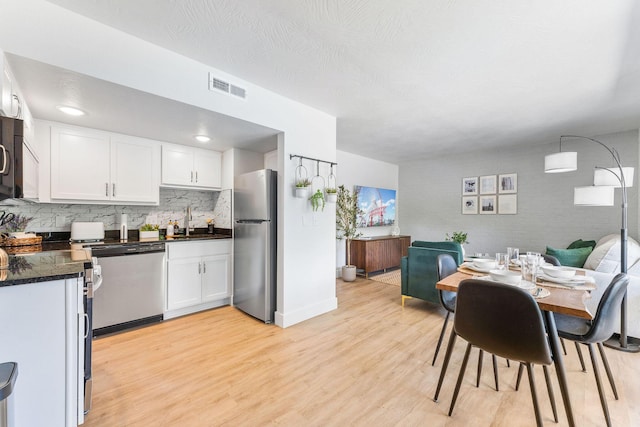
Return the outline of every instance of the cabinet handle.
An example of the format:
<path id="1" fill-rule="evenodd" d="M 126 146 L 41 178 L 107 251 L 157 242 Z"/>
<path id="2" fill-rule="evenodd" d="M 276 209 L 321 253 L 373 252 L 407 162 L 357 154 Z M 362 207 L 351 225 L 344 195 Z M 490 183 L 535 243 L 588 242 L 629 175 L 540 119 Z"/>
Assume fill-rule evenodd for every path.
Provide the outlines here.
<path id="1" fill-rule="evenodd" d="M 115 187 L 116 189 L 116 185 L 114 182 L 112 185 L 112 196 L 114 197 L 116 196 L 116 192 Z"/>
<path id="2" fill-rule="evenodd" d="M 8 157 L 6 149 L 3 145 L 0 145 L 0 149 L 2 150 L 3 156 L 3 163 L 2 170 L 0 170 L 0 174 L 5 174 L 7 171 L 7 157 Z"/>
<path id="3" fill-rule="evenodd" d="M 105 196 L 107 197 L 109 196 L 108 191 L 108 183 L 109 182 L 105 183 Z"/>
<path id="4" fill-rule="evenodd" d="M 195 181 L 197 184 L 198 180 L 198 173 L 196 170 L 195 175 Z"/>
<path id="5" fill-rule="evenodd" d="M 202 265 L 203 267 L 203 274 L 206 274 L 206 265 L 203 261 Z"/>
<path id="6" fill-rule="evenodd" d="M 201 274 L 201 263 L 199 263 L 198 266 L 198 274 Z"/>

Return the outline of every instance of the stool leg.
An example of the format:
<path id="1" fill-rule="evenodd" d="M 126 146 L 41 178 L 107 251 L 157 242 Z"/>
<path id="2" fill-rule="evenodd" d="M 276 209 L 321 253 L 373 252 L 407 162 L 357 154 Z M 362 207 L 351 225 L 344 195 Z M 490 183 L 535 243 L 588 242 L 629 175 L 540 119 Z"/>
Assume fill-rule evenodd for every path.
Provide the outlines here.
<path id="1" fill-rule="evenodd" d="M 535 382 L 534 377 L 533 367 L 531 363 L 526 363 L 530 386 L 533 403 L 536 421 L 538 427 L 542 427 L 543 423 L 541 418 L 538 400 L 537 397 Z"/>
<path id="2" fill-rule="evenodd" d="M 580 345 L 577 341 L 574 341 L 574 342 L 579 359 L 582 369 L 583 372 L 586 372 L 586 368 L 581 350 Z"/>
<path id="3" fill-rule="evenodd" d="M 607 403 L 606 398 L 602 385 L 596 358 L 594 345 L 590 343 L 589 345 L 588 343 L 589 351 L 592 363 L 597 386 L 600 397 L 600 399 L 604 414 L 607 426 L 611 427 L 611 422 Z"/>
<path id="4" fill-rule="evenodd" d="M 437 402 L 444 378 L 453 349 L 456 339 L 457 335 L 452 327 L 450 337 L 446 352 L 437 387 L 433 400 Z"/>
<path id="5" fill-rule="evenodd" d="M 441 346 L 446 329 L 448 321 L 450 316 L 450 312 L 448 311 L 447 311 L 441 331 L 439 337 L 432 362 L 432 366 L 434 366 Z"/>
<path id="6" fill-rule="evenodd" d="M 616 400 L 619 400 L 618 395 L 613 376 L 605 353 L 603 344 L 599 342 L 598 344 L 597 342 L 598 347 L 603 363 L 606 372 Z"/>
<path id="7" fill-rule="evenodd" d="M 455 405 L 464 374 L 468 361 L 472 345 L 468 342 L 467 346 L 462 364 L 460 370 L 457 382 L 455 388 L 450 407 L 448 415 L 451 416 Z"/>
<path id="8" fill-rule="evenodd" d="M 550 402 L 552 407 L 552 411 L 554 416 L 554 420 L 557 424 L 558 422 L 558 417 L 554 394 L 551 381 L 549 376 L 548 367 L 545 365 L 543 365 L 543 370 L 547 387 Z"/>

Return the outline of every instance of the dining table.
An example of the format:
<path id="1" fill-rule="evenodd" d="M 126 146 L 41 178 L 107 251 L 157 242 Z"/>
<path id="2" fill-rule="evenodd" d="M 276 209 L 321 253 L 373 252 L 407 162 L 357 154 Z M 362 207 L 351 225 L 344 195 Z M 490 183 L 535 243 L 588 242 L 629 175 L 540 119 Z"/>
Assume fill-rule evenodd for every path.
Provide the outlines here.
<path id="1" fill-rule="evenodd" d="M 538 286 L 549 291 L 549 295 L 542 298 L 535 298 L 541 310 L 547 329 L 551 351 L 565 410 L 568 420 L 569 426 L 574 427 L 575 423 L 572 410 L 563 358 L 563 353 L 555 322 L 554 313 L 564 314 L 591 320 L 593 316 L 587 305 L 587 301 L 590 297 L 589 291 L 585 290 L 559 286 L 549 283 L 537 283 Z M 478 273 L 469 272 L 461 268 L 455 273 L 444 278 L 436 283 L 436 288 L 445 291 L 457 292 L 459 283 L 464 280 L 478 277 Z M 452 330 L 445 361 L 449 361 L 455 340 L 455 334 Z M 436 393 L 436 401 L 444 375 L 443 369 Z"/>

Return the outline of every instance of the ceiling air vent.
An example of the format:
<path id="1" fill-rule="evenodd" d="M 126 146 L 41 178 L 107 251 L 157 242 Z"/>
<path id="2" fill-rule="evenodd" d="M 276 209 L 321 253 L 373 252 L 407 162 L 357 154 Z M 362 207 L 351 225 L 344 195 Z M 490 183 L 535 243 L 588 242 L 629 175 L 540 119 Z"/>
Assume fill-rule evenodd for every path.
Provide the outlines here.
<path id="1" fill-rule="evenodd" d="M 218 91 L 226 93 L 244 99 L 246 98 L 246 91 L 244 88 L 237 86 L 225 81 L 215 77 L 209 72 L 209 90 L 214 91 Z"/>

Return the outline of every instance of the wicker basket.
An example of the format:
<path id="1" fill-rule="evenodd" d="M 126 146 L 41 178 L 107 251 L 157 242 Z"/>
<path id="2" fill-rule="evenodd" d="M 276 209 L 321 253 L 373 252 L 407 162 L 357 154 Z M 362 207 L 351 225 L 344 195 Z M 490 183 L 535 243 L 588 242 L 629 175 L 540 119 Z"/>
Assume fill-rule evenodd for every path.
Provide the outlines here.
<path id="1" fill-rule="evenodd" d="M 0 247 L 6 247 L 10 248 L 37 245 L 42 245 L 42 236 L 37 236 L 26 238 L 10 238 L 3 235 L 0 239 Z"/>

